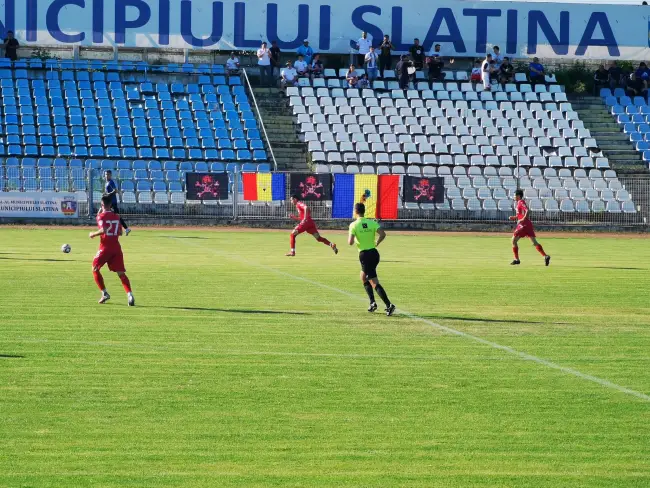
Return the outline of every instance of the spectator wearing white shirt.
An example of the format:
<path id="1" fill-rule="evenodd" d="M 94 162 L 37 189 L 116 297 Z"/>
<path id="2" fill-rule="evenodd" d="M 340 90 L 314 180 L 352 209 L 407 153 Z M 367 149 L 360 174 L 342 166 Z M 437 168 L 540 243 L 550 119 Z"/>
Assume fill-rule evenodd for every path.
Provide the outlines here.
<path id="1" fill-rule="evenodd" d="M 372 84 L 378 75 L 378 55 L 375 50 L 373 46 L 371 46 L 368 53 L 365 56 L 365 63 L 368 82 L 372 85 Z"/>
<path id="2" fill-rule="evenodd" d="M 494 67 L 497 72 L 500 68 L 502 63 L 503 63 L 504 57 L 500 54 L 500 50 L 499 46 L 495 46 L 494 45 L 493 50 L 492 58 L 494 62 Z"/>
<path id="3" fill-rule="evenodd" d="M 226 63 L 226 67 L 229 75 L 235 75 L 239 74 L 240 63 L 238 58 L 236 57 L 234 52 L 232 52 L 230 56 L 227 60 Z"/>
<path id="4" fill-rule="evenodd" d="M 297 86 L 298 74 L 293 66 L 291 61 L 288 61 L 285 68 L 281 70 L 281 83 L 283 87 L 292 86 Z"/>
<path id="5" fill-rule="evenodd" d="M 267 42 L 263 42 L 260 48 L 257 52 L 258 64 L 260 71 L 260 85 L 273 86 L 273 78 L 270 52 L 267 46 Z"/>
<path id="6" fill-rule="evenodd" d="M 298 55 L 298 58 L 293 65 L 299 77 L 303 77 L 308 76 L 309 72 L 309 68 L 307 63 L 305 62 L 304 57 L 303 55 Z"/>
<path id="7" fill-rule="evenodd" d="M 492 67 L 492 55 L 488 53 L 484 59 L 481 64 L 481 77 L 485 92 L 491 90 L 491 82 L 490 82 Z"/>
<path id="8" fill-rule="evenodd" d="M 361 36 L 357 42 L 358 58 L 358 63 L 361 67 L 365 62 L 365 55 L 369 52 L 372 45 L 372 39 L 368 38 L 368 34 L 364 31 Z"/>

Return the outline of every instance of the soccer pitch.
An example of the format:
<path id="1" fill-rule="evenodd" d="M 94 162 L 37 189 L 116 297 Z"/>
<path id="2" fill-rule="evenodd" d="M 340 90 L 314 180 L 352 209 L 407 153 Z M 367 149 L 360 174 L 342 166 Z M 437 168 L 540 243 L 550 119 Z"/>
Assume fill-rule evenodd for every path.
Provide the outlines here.
<path id="1" fill-rule="evenodd" d="M 553 259 L 549 268 L 528 242 L 520 241 L 521 266 L 512 268 L 509 236 L 391 234 L 380 247 L 379 278 L 399 311 L 394 317 L 367 313 L 356 251 L 345 244 L 345 234 L 322 231 L 342 248 L 338 256 L 306 235 L 298 237 L 296 258 L 287 258 L 288 232 L 142 229 L 121 240 L 137 306 L 130 309 L 118 278 L 103 268 L 111 301 L 98 306 L 99 291 L 92 280 L 91 263 L 99 242 L 88 239 L 88 229 L 0 229 L 0 485 L 4 487 L 498 487 L 646 487 L 650 485 L 650 240 L 638 238 L 545 237 L 542 231 L 538 238 Z M 69 256 L 58 251 L 65 242 L 73 247 Z"/>

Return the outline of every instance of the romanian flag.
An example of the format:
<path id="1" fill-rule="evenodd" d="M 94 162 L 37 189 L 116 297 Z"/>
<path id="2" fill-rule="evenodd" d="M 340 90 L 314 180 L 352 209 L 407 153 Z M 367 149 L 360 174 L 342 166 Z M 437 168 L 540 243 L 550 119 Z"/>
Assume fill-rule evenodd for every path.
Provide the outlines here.
<path id="1" fill-rule="evenodd" d="M 399 191 L 399 175 L 350 174 L 335 174 L 334 191 L 332 209 L 332 218 L 352 218 L 355 203 L 364 203 L 366 207 L 366 218 L 397 219 L 397 206 Z"/>
<path id="2" fill-rule="evenodd" d="M 257 201 L 285 200 L 286 196 L 286 175 L 283 173 L 242 173 L 244 200 Z"/>

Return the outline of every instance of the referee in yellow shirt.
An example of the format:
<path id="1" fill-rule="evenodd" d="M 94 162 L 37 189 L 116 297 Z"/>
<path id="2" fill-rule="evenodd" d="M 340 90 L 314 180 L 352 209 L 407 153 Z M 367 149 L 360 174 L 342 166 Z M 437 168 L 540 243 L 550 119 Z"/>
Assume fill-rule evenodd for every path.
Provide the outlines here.
<path id="1" fill-rule="evenodd" d="M 380 256 L 376 248 L 386 238 L 386 233 L 375 220 L 365 218 L 365 206 L 362 202 L 355 204 L 355 214 L 356 220 L 350 224 L 348 242 L 350 246 L 356 244 L 359 251 L 359 258 L 361 265 L 361 270 L 360 277 L 370 301 L 368 312 L 373 312 L 378 309 L 375 301 L 374 292 L 375 290 L 386 306 L 386 316 L 392 316 L 396 307 L 390 301 L 384 289 L 378 280 L 376 269 L 380 261 Z M 376 234 L 379 237 L 375 240 Z"/>

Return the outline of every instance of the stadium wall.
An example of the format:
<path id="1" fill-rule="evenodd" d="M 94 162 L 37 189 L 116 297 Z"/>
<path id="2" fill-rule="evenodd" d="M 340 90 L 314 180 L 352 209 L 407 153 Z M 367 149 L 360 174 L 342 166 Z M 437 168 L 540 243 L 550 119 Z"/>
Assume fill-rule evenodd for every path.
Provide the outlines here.
<path id="1" fill-rule="evenodd" d="M 505 54 L 517 57 L 608 59 L 645 59 L 650 58 L 648 9 L 640 5 L 602 5 L 559 3 L 442 1 L 438 2 L 379 0 L 371 5 L 358 0 L 321 2 L 313 1 L 272 3 L 260 0 L 244 2 L 228 2 L 205 0 L 4 0 L 0 5 L 0 34 L 12 28 L 22 44 L 45 46 L 98 46 L 118 48 L 166 48 L 224 50 L 256 49 L 262 40 L 277 39 L 281 50 L 294 50 L 307 38 L 318 52 L 346 53 L 351 50 L 362 29 L 377 40 L 388 32 L 399 51 L 407 51 L 413 37 L 419 37 L 428 51 L 436 42 L 445 45 L 445 55 L 464 56 L 481 56 L 490 45 L 499 44 Z"/>

